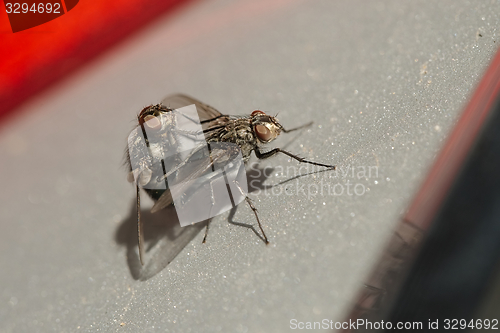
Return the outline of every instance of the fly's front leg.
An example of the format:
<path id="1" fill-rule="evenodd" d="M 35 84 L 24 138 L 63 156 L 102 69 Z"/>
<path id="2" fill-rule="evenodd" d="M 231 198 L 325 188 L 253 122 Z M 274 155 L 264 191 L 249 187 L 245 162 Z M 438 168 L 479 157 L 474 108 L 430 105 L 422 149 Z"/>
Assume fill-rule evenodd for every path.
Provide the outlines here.
<path id="1" fill-rule="evenodd" d="M 265 159 L 275 155 L 278 153 L 282 153 L 300 162 L 330 168 L 334 170 L 335 170 L 336 167 L 332 165 L 328 165 L 320 163 L 318 163 L 306 160 L 305 159 L 286 151 L 279 148 L 275 148 L 267 152 L 262 152 L 257 149 L 255 151 L 257 158 L 261 159 Z"/>

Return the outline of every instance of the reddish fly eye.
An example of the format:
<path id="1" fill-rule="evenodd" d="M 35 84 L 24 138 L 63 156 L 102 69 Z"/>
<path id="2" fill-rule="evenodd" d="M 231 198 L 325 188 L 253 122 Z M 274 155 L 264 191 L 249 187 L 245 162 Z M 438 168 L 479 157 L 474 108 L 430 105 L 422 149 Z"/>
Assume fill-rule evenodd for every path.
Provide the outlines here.
<path id="1" fill-rule="evenodd" d="M 271 131 L 265 126 L 260 124 L 255 126 L 255 130 L 257 137 L 261 140 L 266 142 L 270 140 L 272 138 L 272 134 Z"/>
<path id="2" fill-rule="evenodd" d="M 265 114 L 264 112 L 259 110 L 256 110 L 252 112 L 251 115 L 253 117 L 259 115 L 265 115 Z"/>
<path id="3" fill-rule="evenodd" d="M 153 130 L 157 130 L 161 128 L 161 124 L 160 119 L 152 115 L 148 115 L 144 117 L 144 124 L 148 127 Z"/>

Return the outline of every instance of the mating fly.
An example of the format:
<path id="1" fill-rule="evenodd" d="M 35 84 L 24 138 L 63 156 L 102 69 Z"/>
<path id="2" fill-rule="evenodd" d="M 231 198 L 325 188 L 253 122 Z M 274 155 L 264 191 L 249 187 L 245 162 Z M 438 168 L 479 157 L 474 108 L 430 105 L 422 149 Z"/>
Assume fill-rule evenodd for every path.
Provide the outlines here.
<path id="1" fill-rule="evenodd" d="M 214 108 L 186 95 L 174 95 L 166 98 L 159 104 L 147 106 L 138 115 L 138 127 L 129 135 L 126 159 L 129 170 L 129 181 L 136 183 L 138 240 L 140 262 L 144 265 L 144 238 L 142 222 L 140 214 L 140 187 L 155 201 L 151 213 L 156 212 L 171 205 L 175 206 L 179 215 L 180 207 L 191 201 L 196 202 L 189 205 L 188 214 L 200 206 L 199 201 L 192 199 L 198 195 L 209 201 L 210 215 L 203 215 L 209 223 L 209 218 L 227 210 L 216 206 L 220 204 L 220 180 L 235 197 L 231 196 L 231 204 L 234 206 L 245 200 L 253 212 L 266 244 L 268 240 L 260 221 L 255 206 L 247 195 L 246 176 L 244 172 L 244 166 L 253 151 L 258 159 L 264 159 L 282 153 L 300 162 L 335 169 L 335 166 L 309 161 L 279 148 L 263 151 L 264 146 L 277 138 L 281 132 L 288 133 L 311 125 L 311 123 L 292 129 L 286 129 L 279 123 L 277 118 L 257 109 L 248 116 L 234 116 L 222 114 Z M 176 112 L 194 104 L 196 109 L 194 114 Z M 186 152 L 186 145 L 181 142 L 189 142 L 190 149 Z M 187 221 L 192 223 L 201 221 L 199 215 L 197 220 Z M 204 243 L 209 229 L 207 224 Z"/>

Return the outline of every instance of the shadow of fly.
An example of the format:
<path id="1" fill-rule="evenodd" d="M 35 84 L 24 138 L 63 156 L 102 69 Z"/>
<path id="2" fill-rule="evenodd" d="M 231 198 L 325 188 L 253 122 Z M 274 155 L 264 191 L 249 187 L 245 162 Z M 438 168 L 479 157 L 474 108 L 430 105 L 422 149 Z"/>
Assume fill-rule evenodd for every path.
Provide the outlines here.
<path id="1" fill-rule="evenodd" d="M 222 114 L 214 108 L 186 95 L 174 95 L 166 98 L 159 104 L 147 106 L 138 114 L 138 126 L 129 135 L 126 156 L 129 173 L 128 180 L 136 184 L 138 242 L 140 262 L 144 266 L 144 234 L 140 211 L 140 187 L 155 201 L 151 213 L 156 212 L 174 204 L 179 215 L 184 206 L 186 215 L 196 210 L 202 200 L 208 201 L 209 211 L 202 220 L 198 217 L 188 221 L 186 225 L 207 220 L 204 241 L 206 241 L 210 218 L 227 210 L 229 207 L 215 209 L 220 203 L 220 183 L 225 185 L 224 191 L 229 191 L 230 197 L 229 209 L 245 200 L 253 212 L 265 242 L 269 243 L 253 203 L 249 197 L 246 183 L 245 164 L 249 159 L 253 150 L 258 159 L 265 159 L 280 153 L 284 154 L 300 162 L 332 169 L 336 166 L 309 161 L 280 148 L 264 151 L 265 145 L 276 139 L 282 132 L 287 133 L 310 126 L 312 122 L 293 129 L 286 129 L 279 123 L 277 118 L 255 109 L 249 116 L 235 116 Z M 195 105 L 195 113 L 177 111 Z"/>

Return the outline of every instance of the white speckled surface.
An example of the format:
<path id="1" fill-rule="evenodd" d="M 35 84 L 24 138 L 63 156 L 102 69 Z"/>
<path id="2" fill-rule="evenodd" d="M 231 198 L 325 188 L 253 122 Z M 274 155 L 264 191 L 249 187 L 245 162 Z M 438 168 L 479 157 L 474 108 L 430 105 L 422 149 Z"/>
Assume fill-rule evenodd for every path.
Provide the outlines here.
<path id="1" fill-rule="evenodd" d="M 300 321 L 341 320 L 390 231 L 412 197 L 499 43 L 500 1 L 313 1 L 217 0 L 193 4 L 160 21 L 25 106 L 0 132 L 0 203 L 0 328 L 2 332 L 94 331 L 147 332 L 280 332 L 289 330 L 291 318 Z M 283 125 L 292 127 L 314 119 L 316 125 L 299 135 L 282 136 L 277 144 L 312 160 L 335 163 L 340 170 L 338 178 L 326 179 L 327 172 L 299 178 L 286 184 L 307 186 L 323 182 L 361 184 L 366 190 L 365 195 L 319 195 L 309 198 L 299 195 L 252 195 L 271 243 L 268 247 L 249 229 L 228 224 L 226 213 L 213 221 L 206 244 L 202 244 L 203 232 L 199 233 L 168 266 L 143 281 L 134 273 L 133 244 L 135 237 L 132 219 L 134 192 L 121 165 L 126 138 L 140 109 L 174 92 L 185 92 L 219 109 L 222 113 L 243 114 L 257 108 L 278 113 Z M 299 166 L 282 155 L 261 163 L 261 167 Z M 234 219 L 239 222 L 255 223 L 247 206 L 241 206 Z M 358 167 L 378 166 L 378 176 L 357 178 Z M 287 178 L 272 176 L 264 184 L 276 184 Z M 355 166 L 357 173 L 342 176 L 342 170 Z M 169 237 L 163 237 L 158 244 L 169 247 Z"/>

